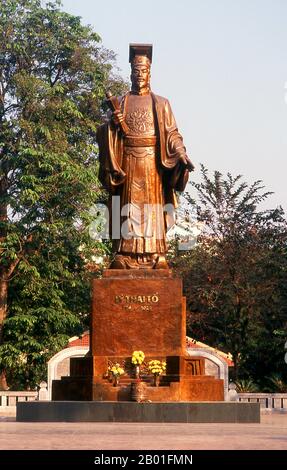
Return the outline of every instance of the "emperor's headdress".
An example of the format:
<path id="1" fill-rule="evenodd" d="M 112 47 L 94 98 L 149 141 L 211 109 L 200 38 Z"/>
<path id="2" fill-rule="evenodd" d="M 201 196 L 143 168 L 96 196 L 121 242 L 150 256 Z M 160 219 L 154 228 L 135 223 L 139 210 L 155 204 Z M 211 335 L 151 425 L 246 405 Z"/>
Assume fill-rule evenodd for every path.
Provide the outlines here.
<path id="1" fill-rule="evenodd" d="M 129 49 L 129 61 L 131 64 L 131 66 L 136 65 L 134 64 L 145 65 L 150 66 L 152 62 L 152 51 L 153 47 L 152 44 L 130 44 Z"/>

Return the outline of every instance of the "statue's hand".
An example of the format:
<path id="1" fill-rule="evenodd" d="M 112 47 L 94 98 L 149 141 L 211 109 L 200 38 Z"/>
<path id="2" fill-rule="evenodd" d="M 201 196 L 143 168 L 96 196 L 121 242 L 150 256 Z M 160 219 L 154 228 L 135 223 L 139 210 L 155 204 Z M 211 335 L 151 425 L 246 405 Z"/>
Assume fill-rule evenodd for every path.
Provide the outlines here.
<path id="1" fill-rule="evenodd" d="M 112 119 L 115 125 L 121 125 L 119 124 L 123 123 L 124 119 L 122 112 L 119 110 L 115 110 L 112 114 Z"/>
<path id="2" fill-rule="evenodd" d="M 122 184 L 125 178 L 125 173 L 123 172 L 115 171 L 111 173 L 111 181 L 113 185 L 118 185 Z"/>
<path id="3" fill-rule="evenodd" d="M 194 165 L 189 158 L 189 157 L 186 156 L 186 161 L 188 170 L 190 171 L 194 171 L 195 167 Z"/>
<path id="4" fill-rule="evenodd" d="M 118 172 L 116 172 L 116 171 L 112 173 L 113 180 L 116 182 L 118 182 L 122 179 L 122 175 Z"/>
<path id="5" fill-rule="evenodd" d="M 190 159 L 189 158 L 186 154 L 182 154 L 180 157 L 181 160 L 184 165 L 189 171 L 193 171 L 195 167 L 194 166 Z"/>

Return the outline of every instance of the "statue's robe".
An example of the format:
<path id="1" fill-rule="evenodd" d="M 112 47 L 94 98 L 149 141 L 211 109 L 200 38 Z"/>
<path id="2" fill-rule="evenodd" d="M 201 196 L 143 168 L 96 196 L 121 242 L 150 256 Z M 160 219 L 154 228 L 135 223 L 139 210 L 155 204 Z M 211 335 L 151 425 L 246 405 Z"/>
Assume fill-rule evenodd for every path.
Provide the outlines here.
<path id="1" fill-rule="evenodd" d="M 140 96 L 129 92 L 121 100 L 121 108 L 125 121 L 129 128 L 129 132 L 126 136 L 110 121 L 99 128 L 97 134 L 97 140 L 99 147 L 99 158 L 100 164 L 99 177 L 101 182 L 111 195 L 119 195 L 122 212 L 122 235 L 116 248 L 118 253 L 133 254 L 166 254 L 166 236 L 167 222 L 164 206 L 171 203 L 176 208 L 176 198 L 175 191 L 183 191 L 188 179 L 188 170 L 185 162 L 187 158 L 182 138 L 179 132 L 168 99 L 152 94 Z"/>

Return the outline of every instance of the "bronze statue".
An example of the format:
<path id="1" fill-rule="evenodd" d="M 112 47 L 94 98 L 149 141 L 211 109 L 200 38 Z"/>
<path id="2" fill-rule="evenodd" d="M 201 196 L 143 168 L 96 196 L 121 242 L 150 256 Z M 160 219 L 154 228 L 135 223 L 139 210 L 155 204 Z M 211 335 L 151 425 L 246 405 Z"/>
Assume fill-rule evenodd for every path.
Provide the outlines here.
<path id="1" fill-rule="evenodd" d="M 179 132 L 168 100 L 152 93 L 150 89 L 150 70 L 152 59 L 152 45 L 130 44 L 131 77 L 132 87 L 130 92 L 118 99 L 107 95 L 112 114 L 110 120 L 98 129 L 97 140 L 99 147 L 100 170 L 99 179 L 111 196 L 120 195 L 121 221 L 124 228 L 116 245 L 116 255 L 111 267 L 115 269 L 135 269 L 142 268 L 167 269 L 166 254 L 166 220 L 165 205 L 170 204 L 176 205 L 175 191 L 183 191 L 187 183 L 189 174 L 194 168 L 186 153 L 182 138 Z"/>

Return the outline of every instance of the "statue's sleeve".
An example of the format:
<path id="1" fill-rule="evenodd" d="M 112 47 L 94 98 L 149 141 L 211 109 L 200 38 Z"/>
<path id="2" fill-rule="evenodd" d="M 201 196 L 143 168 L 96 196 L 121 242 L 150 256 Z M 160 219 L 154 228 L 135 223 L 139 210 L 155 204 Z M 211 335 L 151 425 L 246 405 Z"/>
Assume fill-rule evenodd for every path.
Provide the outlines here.
<path id="1" fill-rule="evenodd" d="M 171 171 L 168 180 L 170 187 L 177 191 L 183 191 L 188 181 L 190 171 L 194 170 L 194 167 L 186 153 L 186 149 L 184 145 L 182 137 L 178 130 L 176 122 L 168 100 L 166 99 L 164 113 L 165 117 L 164 121 L 165 127 L 166 161 L 171 162 Z"/>
<path id="2" fill-rule="evenodd" d="M 108 122 L 98 128 L 96 138 L 99 148 L 99 179 L 105 189 L 112 193 L 114 192 L 115 187 L 121 185 L 125 179 L 125 173 L 121 168 L 123 148 L 123 140 L 118 131 L 112 128 L 111 124 Z"/>
<path id="3" fill-rule="evenodd" d="M 166 100 L 165 105 L 165 123 L 166 141 L 167 157 L 170 159 L 179 160 L 181 156 L 183 159 L 186 155 L 186 149 L 183 143 L 182 137 L 178 130 L 176 122 L 168 100 Z"/>

